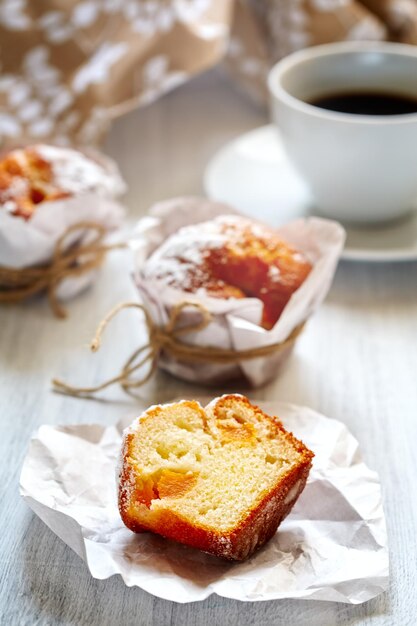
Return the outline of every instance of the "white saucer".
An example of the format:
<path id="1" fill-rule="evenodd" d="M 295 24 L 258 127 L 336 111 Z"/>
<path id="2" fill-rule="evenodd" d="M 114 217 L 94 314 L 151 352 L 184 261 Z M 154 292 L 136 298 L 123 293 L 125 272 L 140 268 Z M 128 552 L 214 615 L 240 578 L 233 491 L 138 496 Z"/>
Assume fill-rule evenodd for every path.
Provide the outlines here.
<path id="1" fill-rule="evenodd" d="M 204 179 L 205 191 L 210 198 L 229 203 L 246 214 L 261 219 L 267 223 L 276 226 L 301 216 L 311 215 L 315 213 L 309 193 L 303 182 L 295 172 L 286 157 L 278 130 L 271 124 L 245 134 L 223 147 L 214 157 L 206 168 Z M 379 226 L 365 226 L 359 228 L 344 224 L 347 232 L 347 241 L 342 258 L 351 260 L 379 262 L 417 260 L 417 210 L 404 219 Z"/>

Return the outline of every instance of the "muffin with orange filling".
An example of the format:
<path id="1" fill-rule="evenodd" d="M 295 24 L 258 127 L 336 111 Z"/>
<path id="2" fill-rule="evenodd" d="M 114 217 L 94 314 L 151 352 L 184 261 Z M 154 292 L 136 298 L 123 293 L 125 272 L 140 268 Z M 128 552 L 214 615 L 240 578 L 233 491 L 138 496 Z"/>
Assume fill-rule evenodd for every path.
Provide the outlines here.
<path id="1" fill-rule="evenodd" d="M 252 220 L 240 216 L 228 215 L 218 217 L 206 222 L 184 227 L 171 236 L 149 257 L 144 266 L 142 272 L 145 279 L 157 279 L 159 283 L 191 293 L 199 295 L 225 299 L 255 297 L 264 302 L 262 324 L 268 330 L 274 326 L 292 295 L 302 284 L 312 270 L 312 265 L 303 253 L 286 242 L 272 230 Z"/>
<path id="2" fill-rule="evenodd" d="M 43 144 L 37 144 L 9 151 L 0 161 L 0 210 L 6 211 L 11 215 L 30 220 L 39 206 L 44 203 L 92 192 L 104 196 L 115 197 L 124 191 L 124 185 L 117 173 L 113 169 L 110 173 L 104 165 L 86 155 L 78 150 Z"/>

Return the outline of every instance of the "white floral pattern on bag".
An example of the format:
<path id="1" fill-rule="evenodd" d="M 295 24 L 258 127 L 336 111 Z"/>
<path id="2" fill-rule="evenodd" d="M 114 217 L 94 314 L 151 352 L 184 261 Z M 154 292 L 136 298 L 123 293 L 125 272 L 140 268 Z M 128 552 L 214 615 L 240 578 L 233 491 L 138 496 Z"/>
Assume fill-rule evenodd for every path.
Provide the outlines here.
<path id="1" fill-rule="evenodd" d="M 160 94 L 170 90 L 178 86 L 188 78 L 185 72 L 169 71 L 169 56 L 161 55 L 150 59 L 144 66 L 142 71 L 143 79 L 143 92 L 140 97 L 140 104 L 149 104 L 159 97 Z"/>
<path id="2" fill-rule="evenodd" d="M 10 137 L 14 136 L 18 137 L 27 133 L 36 140 L 50 136 L 54 130 L 56 119 L 70 107 L 74 100 L 72 93 L 65 83 L 61 81 L 61 72 L 49 63 L 49 49 L 45 46 L 38 46 L 29 51 L 23 58 L 21 75 L 7 74 L 0 75 L 0 94 L 7 103 L 8 113 L 0 113 L 0 131 Z M 14 127 L 10 127 L 10 118 L 14 119 Z"/>
<path id="3" fill-rule="evenodd" d="M 31 26 L 31 18 L 25 13 L 26 7 L 26 0 L 2 0 L 0 3 L 0 23 L 10 30 L 13 31 L 21 31 L 25 30 Z"/>
<path id="4" fill-rule="evenodd" d="M 340 8 L 340 7 L 349 5 L 350 0 L 310 0 L 312 7 L 320 11 L 331 11 Z"/>
<path id="5" fill-rule="evenodd" d="M 236 0 L 238 9 L 237 17 L 250 11 L 256 20 L 260 31 L 257 36 L 257 43 L 248 42 L 248 37 L 243 37 L 241 32 L 249 30 L 242 20 L 236 19 L 229 52 L 229 64 L 234 72 L 237 72 L 242 82 L 248 87 L 248 74 L 253 73 L 254 78 L 252 82 L 258 92 L 266 99 L 265 79 L 267 71 L 258 67 L 252 62 L 254 50 L 258 50 L 259 59 L 264 62 L 266 55 L 269 66 L 291 52 L 313 45 L 341 39 L 383 39 L 386 35 L 386 29 L 383 23 L 365 7 L 366 0 Z M 398 4 L 403 0 L 381 0 L 381 4 L 392 2 Z M 417 25 L 417 0 L 410 0 L 415 3 Z M 263 46 L 264 54 L 259 54 L 259 48 Z M 254 36 L 254 32 L 251 28 L 251 35 Z"/>
<path id="6" fill-rule="evenodd" d="M 96 143 L 105 131 L 114 111 L 151 102 L 164 92 L 177 86 L 199 68 L 188 69 L 187 54 L 173 63 L 169 50 L 171 36 L 177 37 L 186 50 L 198 46 L 201 53 L 213 63 L 221 56 L 228 36 L 226 10 L 233 0 L 223 0 L 224 8 L 218 12 L 218 0 L 74 0 L 69 0 L 66 7 L 58 0 L 46 0 L 41 7 L 23 0 L 0 0 L 0 46 L 16 46 L 16 61 L 12 67 L 0 67 L 0 144 L 19 143 L 27 140 L 52 138 L 58 142 Z M 13 33 L 34 43 L 28 48 L 14 43 Z"/>

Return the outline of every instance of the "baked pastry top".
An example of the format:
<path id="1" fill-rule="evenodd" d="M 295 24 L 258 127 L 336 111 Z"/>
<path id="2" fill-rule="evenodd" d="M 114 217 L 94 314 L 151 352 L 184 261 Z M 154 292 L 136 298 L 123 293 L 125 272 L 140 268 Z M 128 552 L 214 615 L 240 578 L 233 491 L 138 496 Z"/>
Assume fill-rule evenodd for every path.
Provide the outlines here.
<path id="1" fill-rule="evenodd" d="M 171 236 L 149 257 L 142 270 L 143 276 L 147 278 L 156 279 L 166 285 L 199 295 L 220 298 L 233 298 L 258 297 L 264 304 L 262 324 L 267 330 L 273 327 L 291 296 L 302 284 L 312 269 L 312 265 L 303 253 L 284 241 L 271 229 L 252 220 L 240 216 L 226 215 L 206 222 L 184 227 Z"/>
<path id="2" fill-rule="evenodd" d="M 123 523 L 134 532 L 151 531 L 182 543 L 231 560 L 245 559 L 272 537 L 280 523 L 291 509 L 305 485 L 314 455 L 305 445 L 284 429 L 278 420 L 267 415 L 241 395 L 227 395 L 212 401 L 205 409 L 197 401 L 186 401 L 151 407 L 124 433 L 119 480 L 119 508 Z"/>
<path id="3" fill-rule="evenodd" d="M 13 150 L 7 153 L 0 161 L 0 209 L 4 209 L 11 214 L 29 221 L 36 209 L 41 203 L 61 199 L 88 192 L 115 195 L 115 183 L 113 175 L 109 174 L 101 164 L 81 152 L 73 149 L 43 144 L 37 144 Z"/>

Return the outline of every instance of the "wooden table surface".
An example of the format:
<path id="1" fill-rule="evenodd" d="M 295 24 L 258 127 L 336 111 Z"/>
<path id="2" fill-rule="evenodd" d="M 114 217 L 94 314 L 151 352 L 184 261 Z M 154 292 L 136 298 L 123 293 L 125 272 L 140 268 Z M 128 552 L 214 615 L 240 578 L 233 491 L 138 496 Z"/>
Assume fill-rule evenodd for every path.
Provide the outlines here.
<path id="1" fill-rule="evenodd" d="M 126 414 L 139 411 L 138 403 L 112 390 L 106 396 L 115 402 L 79 401 L 50 392 L 51 375 L 89 383 L 112 373 L 127 354 L 140 333 L 135 314 L 126 312 L 112 327 L 112 347 L 105 344 L 101 353 L 92 357 L 85 348 L 99 319 L 114 305 L 135 295 L 119 252 L 107 264 L 94 287 L 71 302 L 69 320 L 55 321 L 44 302 L 0 310 L 0 451 L 2 503 L 0 538 L 0 623 L 5 626 L 70 624 L 91 626 L 128 625 L 255 624 L 261 626 L 276 624 L 405 626 L 417 624 L 417 381 L 417 263 L 374 265 L 342 262 L 327 300 L 303 334 L 284 374 L 270 385 L 251 395 L 262 400 L 274 398 L 308 405 L 330 417 L 344 421 L 359 440 L 367 463 L 381 475 L 390 542 L 391 576 L 390 592 L 357 607 L 333 603 L 301 601 L 242 603 L 212 596 L 202 603 L 183 605 L 160 600 L 136 588 L 127 588 L 118 575 L 102 582 L 92 579 L 84 563 L 32 513 L 18 495 L 19 474 L 31 434 L 43 423 L 55 424 L 100 422 L 109 424 Z M 203 168 L 212 154 L 230 138 L 266 122 L 266 116 L 232 89 L 224 76 L 212 71 L 144 110 L 134 112 L 115 123 L 107 143 L 107 151 L 118 160 L 130 187 L 127 199 L 132 219 L 141 216 L 153 201 L 179 194 L 200 192 Z M 143 392 L 143 404 L 165 401 L 177 395 L 202 392 L 160 373 Z"/>

